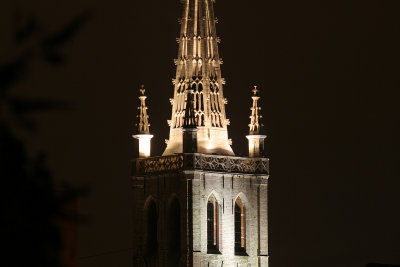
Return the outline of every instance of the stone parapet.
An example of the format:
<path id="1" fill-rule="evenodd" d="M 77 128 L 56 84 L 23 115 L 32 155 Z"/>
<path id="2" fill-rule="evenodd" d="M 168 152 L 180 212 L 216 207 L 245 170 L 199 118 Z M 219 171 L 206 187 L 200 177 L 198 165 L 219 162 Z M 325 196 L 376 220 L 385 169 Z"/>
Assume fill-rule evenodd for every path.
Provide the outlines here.
<path id="1" fill-rule="evenodd" d="M 243 173 L 248 174 L 258 174 L 269 175 L 269 158 L 256 158 L 238 157 L 204 154 L 196 153 L 194 154 L 177 154 L 169 156 L 165 156 L 148 158 L 140 158 L 133 161 L 132 164 L 133 176 L 142 175 L 152 175 L 161 173 L 182 171 L 187 170 L 200 170 L 214 172 Z"/>

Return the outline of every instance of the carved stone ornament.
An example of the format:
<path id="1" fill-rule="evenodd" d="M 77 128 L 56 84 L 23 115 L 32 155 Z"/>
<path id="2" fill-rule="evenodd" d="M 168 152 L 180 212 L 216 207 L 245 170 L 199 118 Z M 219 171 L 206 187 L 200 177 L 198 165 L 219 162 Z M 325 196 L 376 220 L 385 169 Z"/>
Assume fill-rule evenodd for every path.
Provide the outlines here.
<path id="1" fill-rule="evenodd" d="M 136 166 L 136 175 L 152 175 L 160 173 L 181 171 L 188 170 L 199 170 L 215 172 L 245 173 L 252 174 L 269 174 L 269 159 L 265 158 L 248 158 L 224 156 L 210 155 L 196 153 L 194 154 L 180 154 L 169 156 L 155 157 L 143 159 L 138 159 L 132 163 Z"/>

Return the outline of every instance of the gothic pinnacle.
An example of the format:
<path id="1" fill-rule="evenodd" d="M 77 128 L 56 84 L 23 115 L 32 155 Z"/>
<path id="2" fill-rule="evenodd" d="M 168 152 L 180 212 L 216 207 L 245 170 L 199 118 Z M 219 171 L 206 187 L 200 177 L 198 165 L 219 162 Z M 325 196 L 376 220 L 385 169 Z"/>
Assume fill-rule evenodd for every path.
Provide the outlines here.
<path id="1" fill-rule="evenodd" d="M 263 125 L 261 121 L 262 117 L 262 115 L 260 115 L 261 107 L 258 106 L 258 101 L 260 98 L 259 94 L 259 89 L 255 85 L 253 91 L 252 89 L 253 97 L 252 95 L 253 104 L 251 108 L 250 107 L 251 112 L 249 128 L 250 128 L 249 133 L 251 135 L 257 135 L 261 134 Z"/>
<path id="2" fill-rule="evenodd" d="M 143 84 L 139 90 L 140 94 L 139 98 L 140 102 L 140 106 L 138 107 L 139 113 L 137 116 L 137 125 L 136 134 L 132 136 L 134 138 L 138 140 L 139 144 L 139 158 L 145 158 L 150 157 L 151 151 L 151 139 L 154 137 L 150 133 L 149 127 L 150 129 L 149 117 L 147 113 L 146 99 L 147 97 L 145 94 L 146 90 Z"/>
<path id="3" fill-rule="evenodd" d="M 138 107 L 139 113 L 137 116 L 137 125 L 136 123 L 137 129 L 137 133 L 140 134 L 150 134 L 150 132 L 149 127 L 150 129 L 149 117 L 147 113 L 146 99 L 147 97 L 145 94 L 146 90 L 144 86 L 143 84 L 139 90 L 141 95 L 138 97 L 140 101 L 140 106 Z"/>
<path id="4" fill-rule="evenodd" d="M 251 108 L 251 112 L 249 128 L 249 135 L 246 136 L 248 140 L 249 144 L 249 157 L 264 157 L 264 141 L 267 136 L 262 134 L 263 125 L 261 121 L 262 117 L 260 114 L 261 109 L 258 105 L 258 100 L 260 99 L 258 87 L 254 85 L 254 89 L 252 90 L 253 96 L 252 95 L 253 104 Z"/>

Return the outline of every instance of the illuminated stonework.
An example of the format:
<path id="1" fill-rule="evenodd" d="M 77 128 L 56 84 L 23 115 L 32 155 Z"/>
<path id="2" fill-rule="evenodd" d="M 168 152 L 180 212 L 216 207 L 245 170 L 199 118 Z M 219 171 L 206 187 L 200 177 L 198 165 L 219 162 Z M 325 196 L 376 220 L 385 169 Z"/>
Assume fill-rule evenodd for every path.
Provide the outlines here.
<path id="1" fill-rule="evenodd" d="M 264 141 L 267 136 L 262 134 L 263 125 L 261 121 L 262 117 L 260 113 L 261 109 L 258 104 L 260 98 L 258 94 L 259 92 L 256 85 L 253 90 L 252 89 L 253 94 L 252 98 L 253 104 L 251 108 L 251 112 L 249 128 L 249 135 L 245 136 L 248 140 L 249 148 L 249 157 L 264 157 Z"/>
<path id="2" fill-rule="evenodd" d="M 232 151 L 227 129 L 229 122 L 225 115 L 226 100 L 223 96 L 223 87 L 224 81 L 221 77 L 220 66 L 222 62 L 218 54 L 218 39 L 215 29 L 216 20 L 213 13 L 213 4 L 216 0 L 180 0 L 183 4 L 183 13 L 181 35 L 179 39 L 179 55 L 176 61 L 177 69 L 174 96 L 171 100 L 172 108 L 172 117 L 170 121 L 170 138 L 163 156 L 150 157 L 150 138 L 144 139 L 143 135 L 150 135 L 144 92 L 140 98 L 141 102 L 137 138 L 139 142 L 140 157 L 132 162 L 133 213 L 133 267 L 268 267 L 268 197 L 269 159 L 264 157 L 264 140 L 266 136 L 262 135 L 258 101 L 258 88 L 253 89 L 253 104 L 250 123 L 249 142 L 249 157 L 236 157 Z"/>
<path id="3" fill-rule="evenodd" d="M 171 156 L 166 156 L 141 159 L 137 159 L 133 167 L 136 175 L 153 175 L 163 173 L 174 172 L 186 170 L 198 170 L 219 172 L 238 173 L 248 173 L 268 175 L 269 171 L 269 159 L 265 158 L 256 158 L 234 157 L 227 156 L 209 155 L 196 153 L 194 154 L 179 154 Z"/>
<path id="4" fill-rule="evenodd" d="M 147 134 L 139 134 L 137 135 L 133 135 L 134 138 L 139 140 L 139 157 L 141 158 L 145 158 L 150 157 L 151 153 L 151 140 L 153 137 L 153 135 Z"/>
<path id="5" fill-rule="evenodd" d="M 139 113 L 139 115 L 137 115 L 138 121 L 136 125 L 137 127 L 137 134 L 133 135 L 132 137 L 136 139 L 138 139 L 139 145 L 139 157 L 141 158 L 145 158 L 150 157 L 151 151 L 151 140 L 154 136 L 150 134 L 150 128 L 149 117 L 147 113 L 147 108 L 145 100 L 146 100 L 145 91 L 144 85 L 143 85 L 140 90 L 141 95 L 139 97 L 140 102 L 140 106 L 138 107 Z"/>
<path id="6" fill-rule="evenodd" d="M 267 201 L 268 181 L 268 159 L 243 158 L 200 154 L 181 154 L 179 155 L 140 159 L 133 162 L 133 166 L 134 226 L 134 263 L 135 267 L 153 266 L 196 267 L 209 266 L 250 267 L 268 267 L 268 205 Z M 177 227 L 179 234 L 171 235 L 170 227 Z M 214 206 L 210 209 L 210 196 Z M 237 208 L 237 203 L 241 204 L 238 215 Z M 156 252 L 152 246 L 157 243 Z M 174 212 L 176 206 L 180 212 Z M 154 221 L 149 225 L 149 219 Z"/>
<path id="7" fill-rule="evenodd" d="M 223 86 L 225 82 L 221 75 L 220 65 L 223 63 L 219 56 L 218 47 L 219 38 L 217 37 L 215 24 L 217 22 L 214 16 L 213 5 L 214 1 L 208 0 L 185 0 L 180 2 L 184 4 L 182 20 L 180 20 L 181 26 L 178 57 L 175 61 L 177 67 L 175 79 L 173 81 L 174 87 L 174 96 L 171 102 L 172 106 L 172 117 L 170 123 L 170 137 L 164 155 L 171 155 L 175 153 L 182 153 L 182 133 L 181 128 L 183 127 L 186 105 L 185 98 L 189 89 L 193 90 L 194 98 L 194 109 L 197 120 L 197 124 L 198 152 L 212 154 L 234 155 L 230 145 L 227 128 L 229 121 L 226 117 L 225 108 L 227 101 L 223 95 Z"/>

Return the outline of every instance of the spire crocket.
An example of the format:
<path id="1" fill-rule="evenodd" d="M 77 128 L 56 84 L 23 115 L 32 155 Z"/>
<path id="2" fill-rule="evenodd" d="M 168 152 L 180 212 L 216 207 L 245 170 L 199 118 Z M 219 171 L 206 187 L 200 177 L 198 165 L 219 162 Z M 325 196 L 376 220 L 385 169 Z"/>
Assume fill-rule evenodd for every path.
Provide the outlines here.
<path id="1" fill-rule="evenodd" d="M 184 6 L 182 18 L 179 20 L 181 24 L 181 29 L 180 38 L 178 39 L 179 49 L 178 57 L 175 62 L 177 68 L 176 73 L 176 77 L 173 81 L 174 87 L 174 97 L 171 101 L 172 107 L 172 118 L 169 122 L 170 128 L 170 138 L 167 142 L 167 147 L 163 155 L 171 155 L 177 153 L 182 153 L 182 133 L 181 129 L 184 125 L 185 109 L 186 104 L 185 99 L 188 90 L 193 90 L 194 103 L 194 110 L 196 118 L 198 131 L 198 152 L 207 154 L 234 155 L 228 137 L 227 127 L 229 123 L 225 113 L 225 105 L 227 102 L 223 95 L 223 86 L 225 82 L 221 75 L 221 70 L 220 66 L 222 62 L 218 52 L 218 44 L 220 40 L 216 34 L 216 26 L 217 20 L 214 16 L 213 4 L 215 0 L 181 0 Z"/>

